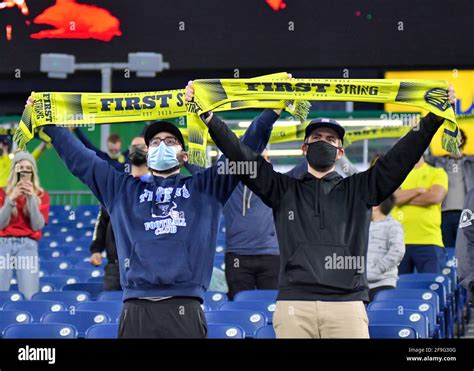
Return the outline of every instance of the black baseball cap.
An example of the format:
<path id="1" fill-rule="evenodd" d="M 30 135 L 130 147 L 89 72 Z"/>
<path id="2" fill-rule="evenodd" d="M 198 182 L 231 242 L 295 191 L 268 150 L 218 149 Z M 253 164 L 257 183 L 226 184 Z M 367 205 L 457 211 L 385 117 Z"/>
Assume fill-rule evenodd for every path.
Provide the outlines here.
<path id="1" fill-rule="evenodd" d="M 147 146 L 149 146 L 149 143 L 155 135 L 161 132 L 168 132 L 174 135 L 178 140 L 182 146 L 185 151 L 185 144 L 183 136 L 180 130 L 173 124 L 169 122 L 163 121 L 155 121 L 147 127 L 144 133 L 144 139 Z"/>
<path id="2" fill-rule="evenodd" d="M 336 132 L 341 140 L 342 144 L 344 140 L 345 130 L 336 120 L 328 118 L 318 118 L 313 120 L 307 125 L 307 126 L 305 130 L 305 139 L 316 129 L 322 127 L 324 127 L 332 129 Z"/>

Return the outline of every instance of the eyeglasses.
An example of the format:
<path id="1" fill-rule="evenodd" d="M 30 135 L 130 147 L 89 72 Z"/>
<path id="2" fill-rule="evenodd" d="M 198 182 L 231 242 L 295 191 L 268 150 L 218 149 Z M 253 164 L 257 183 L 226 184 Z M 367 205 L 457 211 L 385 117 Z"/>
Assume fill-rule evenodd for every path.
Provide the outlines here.
<path id="1" fill-rule="evenodd" d="M 180 144 L 179 140 L 175 137 L 169 136 L 162 139 L 160 138 L 156 138 L 152 139 L 149 143 L 149 147 L 156 147 L 160 145 L 163 140 L 166 146 L 174 146 Z"/>

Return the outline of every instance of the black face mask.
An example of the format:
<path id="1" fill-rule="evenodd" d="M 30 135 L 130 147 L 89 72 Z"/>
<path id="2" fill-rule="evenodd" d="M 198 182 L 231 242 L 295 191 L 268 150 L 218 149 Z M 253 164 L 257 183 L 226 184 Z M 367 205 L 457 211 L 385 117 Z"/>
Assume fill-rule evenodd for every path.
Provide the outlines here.
<path id="1" fill-rule="evenodd" d="M 314 169 L 318 171 L 323 172 L 327 171 L 332 168 L 335 164 L 338 147 L 336 147 L 324 141 L 321 140 L 308 144 L 306 158 L 310 166 Z"/>
<path id="2" fill-rule="evenodd" d="M 129 159 L 132 165 L 136 166 L 140 166 L 146 164 L 147 160 L 147 155 L 146 151 L 145 151 L 138 146 L 132 146 L 132 147 L 129 154 Z"/>

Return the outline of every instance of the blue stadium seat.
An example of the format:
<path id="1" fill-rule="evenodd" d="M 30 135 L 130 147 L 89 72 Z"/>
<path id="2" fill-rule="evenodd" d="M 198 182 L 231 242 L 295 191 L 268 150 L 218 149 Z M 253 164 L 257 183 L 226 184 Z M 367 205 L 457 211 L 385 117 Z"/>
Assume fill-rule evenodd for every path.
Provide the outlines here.
<path id="1" fill-rule="evenodd" d="M 77 338 L 77 330 L 73 326 L 64 324 L 48 324 L 35 323 L 31 324 L 17 324 L 8 326 L 3 332 L 3 339 L 30 339 L 39 338 L 56 339 Z"/>
<path id="2" fill-rule="evenodd" d="M 369 324 L 369 332 L 370 338 L 377 339 L 409 339 L 413 339 L 417 338 L 417 334 L 415 329 L 410 326 L 401 325 L 385 324 Z"/>
<path id="3" fill-rule="evenodd" d="M 38 253 L 40 260 L 48 260 L 61 258 L 64 256 L 63 252 L 57 249 L 52 249 L 49 248 L 45 249 L 38 249 Z"/>
<path id="4" fill-rule="evenodd" d="M 44 301 L 30 301 L 22 300 L 24 301 L 11 302 L 7 303 L 3 306 L 3 310 L 13 310 L 24 311 L 29 312 L 32 316 L 34 322 L 39 322 L 41 318 L 45 313 L 61 311 L 66 309 L 65 305 L 58 301 Z"/>
<path id="5" fill-rule="evenodd" d="M 77 266 L 77 265 L 82 262 L 84 262 L 85 259 L 89 259 L 88 256 L 84 256 L 84 255 L 82 252 L 81 255 L 73 256 L 65 256 L 61 257 L 61 259 L 70 263 L 72 268 L 73 269 L 79 268 Z M 89 263 L 88 265 L 83 267 L 84 268 L 89 268 L 94 267 Z"/>
<path id="6" fill-rule="evenodd" d="M 110 316 L 106 312 L 92 311 L 77 311 L 73 312 L 65 311 L 60 311 L 62 312 L 48 313 L 43 316 L 41 320 L 42 323 L 55 323 L 68 324 L 72 325 L 77 329 L 78 333 L 78 337 L 85 337 L 86 330 L 94 325 L 101 324 L 107 324 L 111 322 Z"/>
<path id="7" fill-rule="evenodd" d="M 97 296 L 97 301 L 118 301 L 122 302 L 123 300 L 123 291 L 104 291 Z"/>
<path id="8" fill-rule="evenodd" d="M 367 312 L 369 320 L 369 324 L 374 325 L 385 325 L 390 324 L 394 325 L 409 326 L 415 329 L 418 338 L 429 338 L 428 318 L 421 312 L 409 310 L 397 311 L 399 310 L 371 310 Z"/>
<path id="9" fill-rule="evenodd" d="M 211 310 L 217 310 L 219 306 L 220 305 L 224 302 L 228 301 L 227 295 L 225 293 L 213 291 L 207 291 L 204 295 L 204 303 L 208 305 Z"/>
<path id="10" fill-rule="evenodd" d="M 225 271 L 225 256 L 223 255 L 216 255 L 214 261 L 214 267 Z"/>
<path id="11" fill-rule="evenodd" d="M 41 260 L 40 263 L 40 269 L 46 271 L 51 275 L 57 272 L 63 270 L 70 269 L 72 268 L 72 264 L 71 264 L 67 261 L 63 259 L 55 259 L 51 260 Z"/>
<path id="12" fill-rule="evenodd" d="M 446 256 L 448 261 L 455 259 L 455 248 L 453 247 L 447 247 L 445 248 Z"/>
<path id="13" fill-rule="evenodd" d="M 439 325 L 437 323 L 437 314 L 435 309 L 432 304 L 424 301 L 418 300 L 399 300 L 397 301 L 375 301 L 371 303 L 367 306 L 367 311 L 374 310 L 409 310 L 418 311 L 426 315 L 429 321 L 429 331 L 430 337 L 437 338 L 441 336 Z"/>
<path id="14" fill-rule="evenodd" d="M 218 310 L 220 311 L 211 311 L 205 313 L 208 324 L 227 324 L 241 326 L 244 330 L 247 337 L 254 337 L 256 330 L 261 327 L 267 325 L 267 320 L 265 314 L 261 312 L 249 310 L 232 310 L 224 311 Z"/>
<path id="15" fill-rule="evenodd" d="M 65 285 L 62 289 L 62 291 L 84 291 L 89 293 L 92 300 L 96 300 L 98 296 L 104 289 L 103 284 L 101 283 L 74 283 L 76 284 L 71 284 Z"/>
<path id="16" fill-rule="evenodd" d="M 275 302 L 260 300 L 262 301 L 242 301 L 226 302 L 221 304 L 218 308 L 218 310 L 250 310 L 254 311 L 263 312 L 266 316 L 268 321 L 268 325 L 272 323 L 273 316 L 275 309 Z"/>
<path id="17" fill-rule="evenodd" d="M 106 264 L 106 259 L 102 259 L 102 264 L 99 266 L 95 266 L 91 264 L 89 260 L 85 261 L 83 260 L 77 263 L 74 267 L 74 269 L 88 269 L 93 268 L 100 269 L 104 269 Z"/>
<path id="18" fill-rule="evenodd" d="M 58 291 L 58 288 L 54 285 L 50 283 L 41 282 L 40 280 L 39 291 L 40 292 L 47 292 Z M 19 284 L 14 284 L 10 286 L 10 291 L 17 291 L 19 290 L 18 285 Z"/>
<path id="19" fill-rule="evenodd" d="M 1 308 L 7 303 L 22 301 L 24 300 L 24 296 L 20 292 L 10 291 L 0 291 L 0 308 Z"/>
<path id="20" fill-rule="evenodd" d="M 79 282 L 79 278 L 72 276 L 50 276 L 46 277 L 40 278 L 40 284 L 49 284 L 55 287 L 56 291 L 60 291 L 62 287 L 68 284 L 78 283 Z"/>
<path id="21" fill-rule="evenodd" d="M 445 323 L 444 312 L 440 309 L 439 298 L 437 293 L 433 291 L 429 290 L 419 289 L 405 289 L 397 288 L 392 290 L 384 290 L 376 294 L 374 301 L 395 301 L 397 302 L 401 300 L 420 300 L 426 302 L 431 303 L 435 309 L 437 314 L 437 322 L 440 327 L 440 337 L 445 337 L 445 330 L 446 328 Z"/>
<path id="22" fill-rule="evenodd" d="M 32 317 L 30 313 L 25 311 L 11 310 L 0 311 L 0 335 L 7 326 L 14 324 L 24 324 L 32 322 Z"/>
<path id="23" fill-rule="evenodd" d="M 86 336 L 84 336 L 88 339 L 114 339 L 118 337 L 118 324 L 114 323 L 113 323 L 108 324 L 96 325 L 90 327 L 86 332 Z"/>
<path id="24" fill-rule="evenodd" d="M 89 278 L 94 277 L 100 277 L 104 276 L 104 271 L 100 269 L 92 268 L 88 269 L 68 269 L 60 271 L 60 275 L 66 275 L 75 276 L 79 278 L 81 282 L 87 282 Z"/>
<path id="25" fill-rule="evenodd" d="M 276 302 L 277 294 L 277 290 L 246 290 L 237 293 L 234 298 L 234 301 L 255 301 L 259 300 Z"/>
<path id="26" fill-rule="evenodd" d="M 58 291 L 56 292 L 42 293 L 38 293 L 34 294 L 32 298 L 32 302 L 39 300 L 51 300 L 61 302 L 67 306 L 66 310 L 74 308 L 80 303 L 86 302 L 91 300 L 89 293 L 84 291 Z"/>
<path id="27" fill-rule="evenodd" d="M 245 331 L 241 326 L 229 324 L 208 324 L 208 329 L 207 338 L 212 339 L 245 339 Z"/>
<path id="28" fill-rule="evenodd" d="M 88 283 L 98 283 L 96 282 L 103 283 L 104 281 L 104 277 L 102 276 L 98 276 L 100 277 L 92 277 L 87 280 Z"/>
<path id="29" fill-rule="evenodd" d="M 267 325 L 260 328 L 256 331 L 255 338 L 258 339 L 275 339 L 276 337 L 275 332 L 273 326 L 269 325 Z"/>
<path id="30" fill-rule="evenodd" d="M 446 335 L 451 338 L 453 337 L 454 321 L 454 307 L 452 301 L 453 300 L 451 296 L 448 298 L 446 287 L 448 284 L 446 280 L 444 284 L 431 281 L 402 281 L 397 283 L 397 287 L 401 289 L 423 289 L 430 290 L 436 293 L 439 299 L 440 311 L 443 312 L 445 325 Z"/>
<path id="31" fill-rule="evenodd" d="M 122 309 L 123 303 L 118 301 L 92 301 L 83 303 L 77 305 L 76 311 L 84 311 L 82 310 L 91 311 L 98 311 L 107 313 L 110 317 L 112 322 L 118 322 Z"/>

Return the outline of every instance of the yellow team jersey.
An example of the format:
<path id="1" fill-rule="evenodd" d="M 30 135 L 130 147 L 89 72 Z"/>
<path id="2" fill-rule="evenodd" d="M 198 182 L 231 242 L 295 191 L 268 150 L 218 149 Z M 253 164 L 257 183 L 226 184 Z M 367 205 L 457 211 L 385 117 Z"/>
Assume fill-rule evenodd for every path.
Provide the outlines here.
<path id="1" fill-rule="evenodd" d="M 0 188 L 5 188 L 8 182 L 8 178 L 10 174 L 12 161 L 9 157 L 8 154 L 3 154 L 5 155 L 0 156 Z"/>
<path id="2" fill-rule="evenodd" d="M 392 212 L 392 216 L 404 226 L 405 244 L 431 244 L 444 247 L 442 239 L 441 224 L 441 203 L 427 206 L 405 205 L 399 207 L 395 207 Z M 435 185 L 439 185 L 448 190 L 448 176 L 444 169 L 433 167 L 425 163 L 421 167 L 413 169 L 402 184 L 400 188 L 406 190 L 420 187 L 428 189 Z"/>

